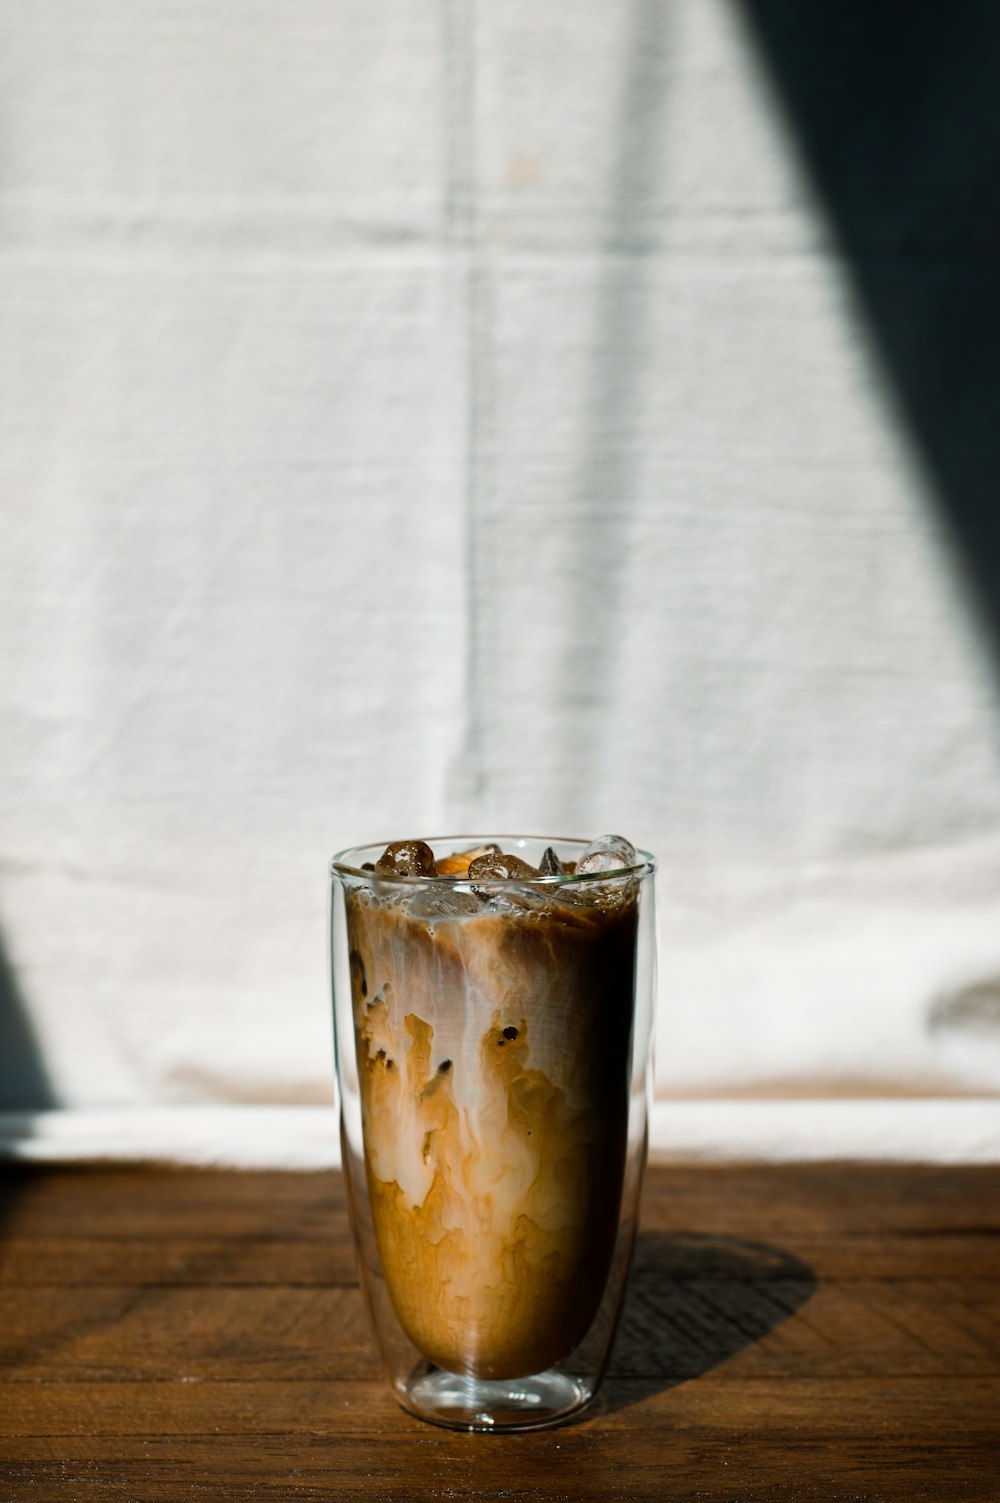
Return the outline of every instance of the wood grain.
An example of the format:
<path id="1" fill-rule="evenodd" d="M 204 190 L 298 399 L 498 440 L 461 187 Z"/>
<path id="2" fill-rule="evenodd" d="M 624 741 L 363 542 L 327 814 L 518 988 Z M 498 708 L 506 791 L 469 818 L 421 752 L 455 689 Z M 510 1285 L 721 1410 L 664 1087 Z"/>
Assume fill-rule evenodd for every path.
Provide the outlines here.
<path id="1" fill-rule="evenodd" d="M 337 1176 L 144 1170 L 10 1170 L 0 1188 L 0 1500 L 105 1499 L 165 1503 L 183 1499 L 575 1500 L 865 1500 L 1000 1500 L 1000 1171 L 811 1166 L 799 1168 L 654 1168 L 647 1177 L 643 1225 L 629 1297 L 604 1390 L 587 1419 L 545 1434 L 505 1437 L 454 1435 L 414 1421 L 397 1407 L 380 1377 L 356 1282 L 342 1187 Z"/>

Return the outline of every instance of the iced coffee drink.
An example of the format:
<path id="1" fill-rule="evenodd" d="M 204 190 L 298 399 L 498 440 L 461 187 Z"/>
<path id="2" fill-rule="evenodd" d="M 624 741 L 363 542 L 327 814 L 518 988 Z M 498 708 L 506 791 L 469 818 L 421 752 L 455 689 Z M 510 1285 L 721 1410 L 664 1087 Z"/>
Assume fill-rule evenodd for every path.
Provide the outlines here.
<path id="1" fill-rule="evenodd" d="M 565 862 L 549 847 L 534 864 L 498 843 L 438 855 L 423 841 L 396 841 L 346 885 L 345 910 L 365 1181 L 381 1275 L 401 1328 L 423 1358 L 450 1373 L 490 1380 L 534 1375 L 562 1361 L 584 1338 L 602 1301 L 619 1232 L 628 1134 L 641 862 L 621 837 L 602 837 Z"/>

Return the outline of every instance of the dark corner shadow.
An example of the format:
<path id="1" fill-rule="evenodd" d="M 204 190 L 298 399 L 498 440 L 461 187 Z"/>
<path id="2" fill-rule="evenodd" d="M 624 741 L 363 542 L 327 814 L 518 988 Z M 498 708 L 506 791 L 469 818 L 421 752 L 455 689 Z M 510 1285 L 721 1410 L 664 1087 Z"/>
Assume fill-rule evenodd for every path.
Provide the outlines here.
<path id="1" fill-rule="evenodd" d="M 958 6 L 920 0 L 742 0 L 745 14 L 828 217 L 899 407 L 921 453 L 970 587 L 971 600 L 1000 670 L 1000 190 L 1000 109 L 996 104 L 1000 68 L 1000 6 L 993 0 L 971 0 Z"/>
<path id="2" fill-rule="evenodd" d="M 53 1090 L 16 976 L 0 939 L 0 1118 L 4 1119 L 0 1125 L 0 1165 L 12 1156 L 14 1135 L 30 1136 L 32 1115 L 55 1104 Z M 2 1192 L 0 1192 L 0 1214 L 3 1208 Z"/>
<path id="3" fill-rule="evenodd" d="M 14 971 L 0 938 L 0 1113 L 26 1113 L 52 1106 L 54 1102 L 52 1086 L 33 1030 L 29 1021 L 27 1007 Z"/>
<path id="4" fill-rule="evenodd" d="M 15 1205 L 29 1184 L 31 1172 L 27 1166 L 17 1162 L 17 1143 L 31 1136 L 34 1113 L 54 1104 L 53 1091 L 17 979 L 0 938 L 0 1233 L 2 1237 Z"/>
<path id="5" fill-rule="evenodd" d="M 703 1374 L 759 1340 L 802 1306 L 814 1292 L 818 1280 L 810 1267 L 794 1255 L 770 1245 L 728 1237 L 648 1232 L 639 1235 L 625 1304 L 597 1407 L 610 1413 Z"/>

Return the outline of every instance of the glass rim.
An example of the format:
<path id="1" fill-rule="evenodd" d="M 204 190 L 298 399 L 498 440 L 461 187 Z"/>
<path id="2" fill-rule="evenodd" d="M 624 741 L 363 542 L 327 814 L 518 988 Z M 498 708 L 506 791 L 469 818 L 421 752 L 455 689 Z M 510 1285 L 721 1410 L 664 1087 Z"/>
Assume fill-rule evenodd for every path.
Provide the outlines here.
<path id="1" fill-rule="evenodd" d="M 581 874 L 571 873 L 502 878 L 479 877 L 471 879 L 466 875 L 405 876 L 385 874 L 351 864 L 350 857 L 392 842 L 361 842 L 336 852 L 330 860 L 330 876 L 349 876 L 368 882 L 373 880 L 382 885 L 412 885 L 432 883 L 466 888 L 471 884 L 491 890 L 512 886 L 539 886 L 550 887 L 606 881 L 626 877 L 642 877 L 656 872 L 656 858 L 652 853 L 636 847 L 637 862 L 631 866 Z M 400 837 L 424 842 L 434 849 L 436 843 L 468 842 L 468 850 L 486 844 L 500 844 L 504 849 L 504 842 L 536 841 L 548 845 L 575 845 L 583 848 L 590 844 L 590 839 L 552 835 L 497 833 L 468 835 L 460 833 L 455 835 Z"/>

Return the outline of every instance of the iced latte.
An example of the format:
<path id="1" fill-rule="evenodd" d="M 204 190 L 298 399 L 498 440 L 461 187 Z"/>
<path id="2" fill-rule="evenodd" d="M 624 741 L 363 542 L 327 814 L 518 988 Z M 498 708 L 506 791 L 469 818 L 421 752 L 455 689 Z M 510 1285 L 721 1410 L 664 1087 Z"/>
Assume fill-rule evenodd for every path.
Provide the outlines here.
<path id="1" fill-rule="evenodd" d="M 602 1300 L 618 1232 L 627 1141 L 639 886 L 634 849 L 619 837 L 603 837 L 584 849 L 570 870 L 550 848 L 536 866 L 496 845 L 439 857 L 422 841 L 394 842 L 346 894 L 346 922 L 366 1183 L 382 1275 L 400 1326 L 424 1358 L 449 1372 L 488 1380 L 538 1373 L 565 1358 L 584 1337 Z"/>

